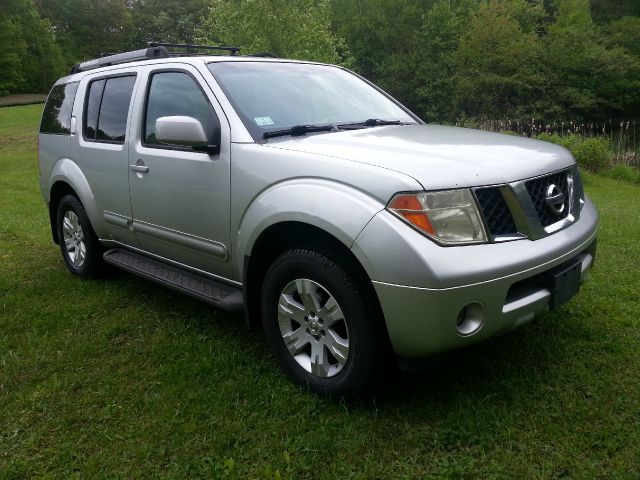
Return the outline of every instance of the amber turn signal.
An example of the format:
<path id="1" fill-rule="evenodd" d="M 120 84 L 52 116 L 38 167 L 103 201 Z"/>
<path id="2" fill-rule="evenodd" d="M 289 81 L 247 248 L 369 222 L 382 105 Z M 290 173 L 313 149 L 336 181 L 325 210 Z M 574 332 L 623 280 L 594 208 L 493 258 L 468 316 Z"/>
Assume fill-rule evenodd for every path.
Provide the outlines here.
<path id="1" fill-rule="evenodd" d="M 388 207 L 417 228 L 432 235 L 436 234 L 435 230 L 428 217 L 425 211 L 425 207 L 418 196 L 414 194 L 398 194 L 392 201 Z"/>

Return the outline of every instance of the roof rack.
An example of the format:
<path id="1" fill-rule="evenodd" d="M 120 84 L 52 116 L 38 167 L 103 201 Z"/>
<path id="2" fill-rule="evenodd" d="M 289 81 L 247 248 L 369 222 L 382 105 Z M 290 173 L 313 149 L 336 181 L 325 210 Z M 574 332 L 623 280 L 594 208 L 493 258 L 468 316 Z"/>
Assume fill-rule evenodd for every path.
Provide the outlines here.
<path id="1" fill-rule="evenodd" d="M 166 48 L 162 46 L 150 46 L 149 48 L 126 52 L 113 55 L 109 55 L 96 59 L 78 63 L 72 67 L 70 74 L 72 74 L 101 67 L 142 60 L 161 58 L 169 58 L 170 54 Z"/>
<path id="2" fill-rule="evenodd" d="M 184 48 L 186 52 L 169 52 L 169 56 L 180 56 L 197 54 L 196 50 L 204 50 L 227 51 L 229 52 L 231 56 L 235 56 L 240 51 L 240 47 L 230 46 L 213 46 L 205 45 L 183 44 L 171 43 L 153 42 L 149 42 L 147 46 L 152 47 L 177 48 Z"/>
<path id="3" fill-rule="evenodd" d="M 239 47 L 229 46 L 216 46 L 183 44 L 152 42 L 148 42 L 148 48 L 127 52 L 115 54 L 108 54 L 100 58 L 78 63 L 71 70 L 71 74 L 106 66 L 143 60 L 174 57 L 178 56 L 199 55 L 198 50 L 219 51 L 227 51 L 234 57 L 240 49 Z M 184 48 L 185 52 L 170 52 L 167 48 Z"/>

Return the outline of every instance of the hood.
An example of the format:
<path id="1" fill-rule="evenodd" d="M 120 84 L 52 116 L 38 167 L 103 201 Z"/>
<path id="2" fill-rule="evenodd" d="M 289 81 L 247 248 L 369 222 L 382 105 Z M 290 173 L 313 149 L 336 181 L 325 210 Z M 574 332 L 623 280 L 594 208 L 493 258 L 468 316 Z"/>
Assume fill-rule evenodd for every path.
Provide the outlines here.
<path id="1" fill-rule="evenodd" d="M 265 146 L 344 159 L 393 170 L 413 177 L 427 190 L 480 186 L 505 183 L 541 175 L 573 165 L 574 161 L 570 153 L 562 147 L 549 143 L 521 137 L 462 128 L 434 125 L 379 126 L 372 128 L 270 140 Z"/>

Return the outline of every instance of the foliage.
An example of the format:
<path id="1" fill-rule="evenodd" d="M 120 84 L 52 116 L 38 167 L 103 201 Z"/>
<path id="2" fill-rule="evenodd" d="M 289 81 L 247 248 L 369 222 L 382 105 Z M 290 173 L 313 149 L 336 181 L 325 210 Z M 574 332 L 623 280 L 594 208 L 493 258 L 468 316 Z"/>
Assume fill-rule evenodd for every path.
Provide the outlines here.
<path id="1" fill-rule="evenodd" d="M 545 54 L 543 63 L 540 67 L 545 74 L 549 95 L 545 97 L 546 103 L 539 108 L 541 117 L 556 119 L 564 112 L 566 118 L 604 120 L 608 117 L 620 118 L 629 117 L 640 111 L 640 98 L 636 93 L 640 88 L 640 59 L 629 54 L 621 48 L 605 48 L 599 30 L 592 25 L 565 27 L 554 25 L 549 33 L 542 41 Z"/>
<path id="2" fill-rule="evenodd" d="M 490 112 L 499 118 L 515 111 L 516 118 L 529 116 L 534 112 L 522 111 L 520 106 L 531 106 L 538 94 L 537 87 L 540 81 L 537 67 L 536 36 L 532 28 L 540 19 L 542 11 L 536 5 L 530 6 L 522 0 L 506 2 L 499 0 L 493 0 L 482 5 L 472 16 L 468 31 L 463 35 L 457 54 L 458 59 L 456 71 L 453 77 L 456 87 L 458 110 L 470 116 L 478 116 L 485 112 Z M 517 21 L 519 15 L 523 20 Z"/>
<path id="3" fill-rule="evenodd" d="M 559 4 L 558 15 L 555 24 L 556 28 L 562 28 L 573 27 L 582 28 L 590 26 L 592 24 L 592 20 L 590 12 L 590 0 L 561 0 Z"/>
<path id="4" fill-rule="evenodd" d="M 0 17 L 0 45 L 4 46 L 0 52 L 0 70 L 2 74 L 0 77 L 0 95 L 5 95 L 10 91 L 17 91 L 23 79 L 21 68 L 21 59 L 26 51 L 26 45 L 24 41 L 20 36 L 20 31 L 19 27 L 10 16 L 5 14 Z M 7 48 L 10 44 L 12 48 Z"/>
<path id="5" fill-rule="evenodd" d="M 640 16 L 640 2 L 637 0 L 591 0 L 591 13 L 596 23 L 605 24 L 609 22 L 614 21 L 623 17 L 632 16 Z"/>
<path id="6" fill-rule="evenodd" d="M 606 41 L 610 47 L 622 47 L 629 53 L 640 58 L 640 16 L 628 16 L 612 22 L 603 27 Z"/>
<path id="7" fill-rule="evenodd" d="M 427 121 L 436 121 L 446 119 L 453 119 L 461 115 L 457 103 L 451 100 L 457 97 L 458 87 L 452 79 L 458 75 L 459 69 L 459 59 L 457 55 L 462 35 L 466 31 L 471 20 L 469 14 L 475 4 L 470 1 L 439 0 L 426 13 L 419 28 L 420 43 L 415 61 L 416 66 L 414 73 L 407 72 L 410 78 L 414 76 L 418 79 L 418 85 L 415 91 L 415 107 Z"/>
<path id="8" fill-rule="evenodd" d="M 602 173 L 610 178 L 617 180 L 623 180 L 629 182 L 636 183 L 640 183 L 640 172 L 639 170 L 628 165 L 619 164 Z"/>
<path id="9" fill-rule="evenodd" d="M 11 46 L 0 51 L 0 93 L 46 89 L 57 75 L 79 61 L 105 53 L 143 47 L 147 41 L 222 43 L 240 45 L 245 53 L 271 51 L 279 56 L 335 63 L 350 67 L 392 94 L 427 121 L 451 122 L 470 117 L 508 118 L 523 123 L 534 119 L 545 124 L 570 119 L 582 123 L 635 119 L 640 109 L 640 3 L 636 0 L 221 0 L 60 0 L 43 2 L 31 0 L 5 0 L 0 16 L 0 45 Z"/>
<path id="10" fill-rule="evenodd" d="M 62 48 L 69 66 L 80 61 L 98 57 L 105 53 L 111 53 L 125 50 L 129 46 L 128 38 L 133 26 L 129 9 L 122 0 L 58 0 L 41 2 L 41 12 L 55 27 L 57 41 Z"/>
<path id="11" fill-rule="evenodd" d="M 205 41 L 217 39 L 225 44 L 242 46 L 245 53 L 268 52 L 285 57 L 335 63 L 339 62 L 338 49 L 341 45 L 341 40 L 330 30 L 330 11 L 328 1 L 322 0 L 212 0 L 210 9 L 201 33 Z"/>
<path id="12" fill-rule="evenodd" d="M 378 84 L 382 88 L 392 93 L 411 108 L 415 108 L 417 103 L 414 93 L 421 85 L 424 79 L 415 74 L 422 61 L 420 36 L 415 33 L 420 30 L 422 23 L 423 2 L 414 0 L 398 0 L 391 2 L 384 0 L 333 0 L 332 7 L 333 25 L 340 36 L 344 38 L 353 56 L 353 66 L 356 71 Z"/>
<path id="13" fill-rule="evenodd" d="M 28 92 L 32 93 L 48 91 L 49 85 L 61 75 L 63 70 L 63 62 L 59 46 L 56 44 L 49 23 L 41 18 L 31 0 L 2 0 L 2 10 L 0 10 L 0 83 L 0 93 L 15 92 Z"/>
<path id="14" fill-rule="evenodd" d="M 570 150 L 573 155 L 580 166 L 594 172 L 600 171 L 609 166 L 612 153 L 608 140 L 597 137 L 587 137 L 577 134 L 572 134 L 564 136 L 543 133 L 537 136 L 538 139 L 551 142 L 562 146 Z"/>
<path id="15" fill-rule="evenodd" d="M 150 41 L 157 41 L 177 43 L 195 43 L 200 28 L 203 22 L 202 18 L 206 15 L 210 4 L 210 0 L 132 0 L 130 10 L 132 29 L 129 40 L 130 48 L 140 48 Z"/>

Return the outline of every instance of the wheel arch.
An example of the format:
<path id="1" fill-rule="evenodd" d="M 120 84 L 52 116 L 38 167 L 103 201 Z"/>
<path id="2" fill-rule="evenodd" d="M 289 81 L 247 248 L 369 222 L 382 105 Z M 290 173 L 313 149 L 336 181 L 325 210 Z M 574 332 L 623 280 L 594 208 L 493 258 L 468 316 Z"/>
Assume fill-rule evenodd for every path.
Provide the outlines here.
<path id="1" fill-rule="evenodd" d="M 279 255 L 293 248 L 307 248 L 334 256 L 347 263 L 351 268 L 365 284 L 375 302 L 381 318 L 383 314 L 376 292 L 365 269 L 347 245 L 335 236 L 323 229 L 308 223 L 296 221 L 284 221 L 271 225 L 262 232 L 253 244 L 251 251 L 244 256 L 243 273 L 243 280 L 245 299 L 245 317 L 249 327 L 254 327 L 260 324 L 260 308 L 263 280 L 270 266 Z"/>
<path id="2" fill-rule="evenodd" d="M 56 216 L 59 202 L 65 195 L 69 194 L 75 196 L 82 204 L 88 216 L 93 229 L 100 238 L 105 233 L 102 231 L 99 212 L 96 203 L 95 197 L 86 178 L 77 164 L 68 158 L 63 158 L 56 163 L 52 171 L 51 176 L 48 203 L 50 220 L 54 242 L 59 243 L 55 226 Z"/>
<path id="3" fill-rule="evenodd" d="M 56 244 L 59 244 L 59 239 L 56 224 L 56 219 L 58 206 L 63 197 L 67 195 L 72 195 L 78 198 L 77 194 L 69 184 L 64 181 L 60 180 L 52 185 L 49 198 L 49 215 L 52 234 L 53 239 Z"/>

